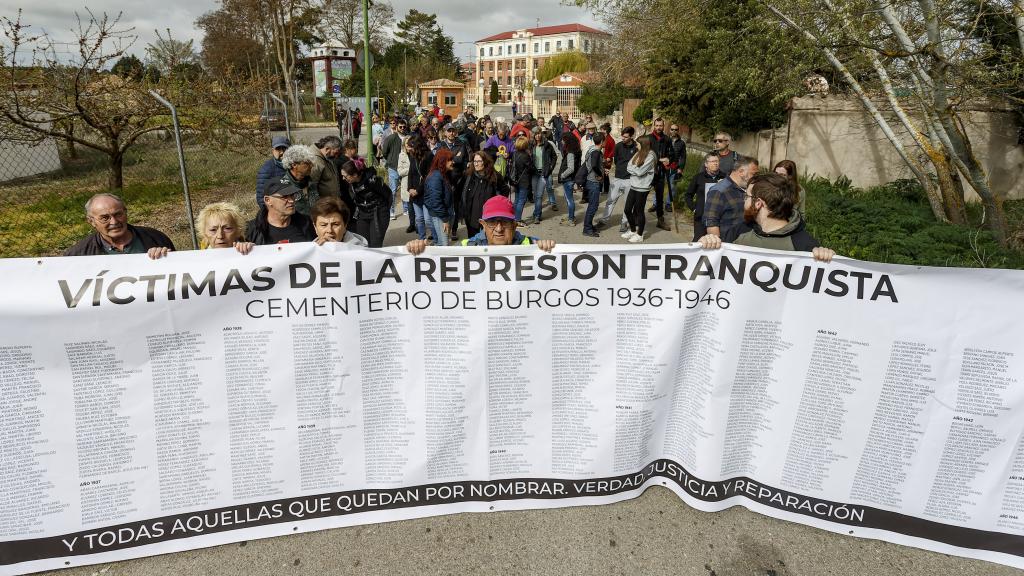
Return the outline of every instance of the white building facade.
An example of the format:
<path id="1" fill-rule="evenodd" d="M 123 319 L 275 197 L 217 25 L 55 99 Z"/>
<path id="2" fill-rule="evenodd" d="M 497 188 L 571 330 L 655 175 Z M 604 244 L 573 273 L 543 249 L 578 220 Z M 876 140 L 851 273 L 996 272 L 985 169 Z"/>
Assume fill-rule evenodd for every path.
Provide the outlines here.
<path id="1" fill-rule="evenodd" d="M 506 103 L 515 101 L 521 104 L 529 100 L 526 93 L 537 73 L 547 59 L 564 52 L 579 51 L 587 54 L 604 50 L 611 37 L 608 33 L 579 23 L 517 30 L 500 33 L 475 42 L 476 69 L 475 73 L 478 102 L 489 103 L 490 88 L 492 79 L 498 82 L 499 102 Z"/>

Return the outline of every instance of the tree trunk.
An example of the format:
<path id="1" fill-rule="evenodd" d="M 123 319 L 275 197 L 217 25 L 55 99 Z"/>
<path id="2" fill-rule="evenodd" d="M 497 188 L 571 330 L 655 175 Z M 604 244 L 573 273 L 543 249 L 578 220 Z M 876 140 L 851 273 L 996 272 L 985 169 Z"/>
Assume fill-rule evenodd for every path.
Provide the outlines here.
<path id="1" fill-rule="evenodd" d="M 122 152 L 110 153 L 110 157 L 108 176 L 108 188 L 113 191 L 121 191 L 123 188 L 123 164 L 124 158 Z"/>
<path id="2" fill-rule="evenodd" d="M 867 111 L 893 146 L 898 154 L 925 189 L 934 188 L 931 183 L 929 175 L 920 164 L 909 154 L 904 145 L 859 82 L 839 59 L 832 50 L 822 45 L 816 36 L 799 25 L 787 15 L 772 5 L 766 3 L 766 7 L 785 24 L 801 34 L 811 42 L 826 58 L 854 91 Z M 949 222 L 941 206 L 932 205 L 936 218 L 943 222 Z M 928 199 L 932 201 L 932 194 Z"/>
<path id="3" fill-rule="evenodd" d="M 1024 0 L 1015 0 L 1013 8 L 1014 14 L 1014 20 L 1017 31 L 1022 56 L 1024 56 Z"/>
<path id="4" fill-rule="evenodd" d="M 78 158 L 77 146 L 74 140 L 74 124 L 73 119 L 65 122 L 65 127 L 64 131 L 67 136 L 66 142 L 67 146 L 68 157 L 73 160 Z"/>

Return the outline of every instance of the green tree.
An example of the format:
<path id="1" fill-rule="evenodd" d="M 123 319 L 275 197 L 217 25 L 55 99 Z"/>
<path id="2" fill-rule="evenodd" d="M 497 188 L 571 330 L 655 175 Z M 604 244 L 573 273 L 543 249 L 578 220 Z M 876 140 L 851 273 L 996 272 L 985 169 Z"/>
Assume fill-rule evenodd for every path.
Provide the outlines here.
<path id="1" fill-rule="evenodd" d="M 499 90 L 497 82 L 492 78 L 490 86 L 489 96 L 489 100 L 492 105 L 498 103 L 499 99 Z"/>
<path id="2" fill-rule="evenodd" d="M 586 55 L 578 51 L 571 51 L 558 54 L 546 60 L 537 73 L 537 78 L 541 83 L 546 82 L 564 73 L 569 72 L 583 73 L 590 70 L 590 62 Z"/>
<path id="3" fill-rule="evenodd" d="M 615 82 L 603 82 L 599 83 L 585 83 L 577 100 L 577 106 L 581 112 L 601 116 L 609 116 L 620 106 L 629 94 L 628 90 L 620 84 Z"/>
<path id="4" fill-rule="evenodd" d="M 446 35 L 437 21 L 436 15 L 411 9 L 397 25 L 398 30 L 395 35 L 399 43 L 412 55 L 422 58 L 430 58 L 445 65 L 453 65 L 457 70 L 459 61 L 454 52 L 454 43 L 452 38 Z"/>
<path id="5" fill-rule="evenodd" d="M 128 55 L 119 59 L 111 68 L 111 72 L 123 78 L 130 79 L 137 81 L 141 81 L 145 74 L 145 66 L 142 61 L 133 55 Z"/>

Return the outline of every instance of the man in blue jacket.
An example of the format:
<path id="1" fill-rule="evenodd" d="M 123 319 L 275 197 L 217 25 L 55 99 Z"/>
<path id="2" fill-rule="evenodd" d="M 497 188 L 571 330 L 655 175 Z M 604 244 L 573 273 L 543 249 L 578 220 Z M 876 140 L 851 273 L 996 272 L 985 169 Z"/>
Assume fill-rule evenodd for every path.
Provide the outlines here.
<path id="1" fill-rule="evenodd" d="M 284 136 L 279 135 L 272 138 L 272 157 L 267 159 L 258 171 L 256 182 L 256 200 L 261 209 L 264 205 L 264 189 L 268 183 L 277 181 L 287 172 L 281 163 L 281 158 L 286 150 L 291 146 L 290 140 Z"/>

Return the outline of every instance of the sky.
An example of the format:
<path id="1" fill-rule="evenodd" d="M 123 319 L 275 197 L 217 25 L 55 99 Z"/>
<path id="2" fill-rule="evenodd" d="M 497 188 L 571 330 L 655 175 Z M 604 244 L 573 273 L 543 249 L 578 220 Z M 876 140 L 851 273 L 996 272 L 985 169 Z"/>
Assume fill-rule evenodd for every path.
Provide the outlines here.
<path id="1" fill-rule="evenodd" d="M 14 19 L 21 7 L 23 24 L 29 24 L 35 31 L 46 30 L 56 41 L 67 42 L 75 40 L 76 12 L 84 16 L 87 8 L 99 16 L 104 12 L 112 16 L 122 11 L 121 25 L 133 28 L 138 38 L 129 52 L 143 59 L 145 46 L 156 38 L 154 30 L 170 28 L 174 38 L 182 40 L 193 39 L 198 53 L 201 46 L 202 32 L 193 25 L 199 16 L 218 7 L 218 0 L 92 0 L 78 5 L 75 0 L 0 0 L 0 17 Z M 537 25 L 546 26 L 579 22 L 588 26 L 600 27 L 590 13 L 574 6 L 563 6 L 556 0 L 516 0 L 512 2 L 498 2 L 475 0 L 432 0 L 417 2 L 410 0 L 390 0 L 399 20 L 412 8 L 437 14 L 439 23 L 447 34 L 454 38 L 456 55 L 468 62 L 472 46 L 461 42 L 472 42 L 496 33 Z M 76 46 L 66 46 L 73 51 Z"/>

